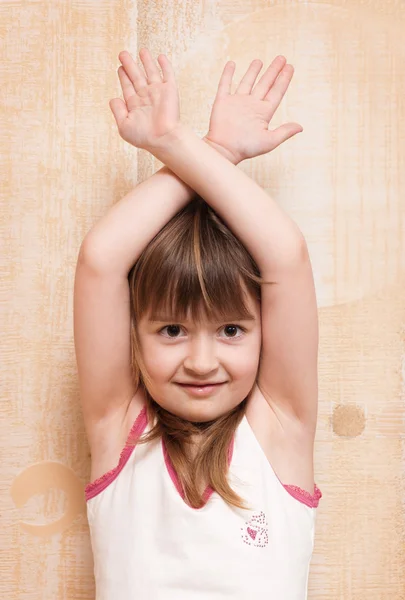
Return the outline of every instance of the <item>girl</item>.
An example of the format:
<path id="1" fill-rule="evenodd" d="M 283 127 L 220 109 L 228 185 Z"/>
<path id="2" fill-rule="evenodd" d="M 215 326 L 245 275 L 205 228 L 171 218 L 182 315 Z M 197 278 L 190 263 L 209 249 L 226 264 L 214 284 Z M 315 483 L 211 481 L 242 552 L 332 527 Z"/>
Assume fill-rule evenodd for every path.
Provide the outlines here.
<path id="1" fill-rule="evenodd" d="M 283 56 L 276 57 L 255 86 L 263 62 L 254 60 L 233 95 L 230 91 L 235 64 L 228 61 L 220 80 L 207 136 L 202 140 L 180 122 L 178 92 L 171 63 L 163 53 L 158 59 L 162 74 L 146 48 L 139 52 L 144 71 L 126 51 L 119 55 L 122 65 L 118 71 L 124 98 L 109 102 L 122 139 L 149 152 L 166 165 L 115 204 L 87 235 L 79 252 L 75 281 L 74 328 L 81 400 L 92 458 L 91 483 L 85 487 L 98 600 L 252 600 L 305 600 L 314 539 L 315 513 L 321 494 L 314 481 L 313 448 L 317 417 L 317 377 L 318 319 L 313 277 L 307 246 L 300 230 L 276 203 L 236 165 L 241 161 L 270 151 L 303 129 L 293 122 L 269 132 L 268 124 L 285 93 L 294 72 Z"/>

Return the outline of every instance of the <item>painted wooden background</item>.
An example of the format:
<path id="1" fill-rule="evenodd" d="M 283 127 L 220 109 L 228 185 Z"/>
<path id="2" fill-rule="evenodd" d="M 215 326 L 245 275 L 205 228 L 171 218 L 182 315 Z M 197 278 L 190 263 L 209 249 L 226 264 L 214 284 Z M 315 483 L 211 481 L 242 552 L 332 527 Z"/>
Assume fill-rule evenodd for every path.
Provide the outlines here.
<path id="1" fill-rule="evenodd" d="M 296 219 L 307 239 L 313 263 L 320 313 L 320 407 L 315 452 L 316 480 L 322 491 L 309 587 L 311 600 L 396 600 L 405 599 L 404 349 L 405 337 L 405 82 L 405 3 L 392 0 L 273 1 L 269 0 L 114 0 L 36 1 L 0 0 L 1 67 L 0 106 L 1 241 L 1 455 L 0 597 L 10 600 L 91 600 L 95 595 L 83 490 L 89 475 L 89 455 L 79 405 L 72 322 L 74 271 L 80 242 L 95 221 L 128 190 L 162 166 L 144 152 L 128 146 L 119 136 L 107 102 L 121 93 L 117 73 L 119 51 L 126 49 L 136 56 L 141 46 L 148 46 L 155 57 L 162 51 L 172 59 L 178 78 L 183 120 L 204 135 L 219 77 L 226 60 L 235 60 L 237 82 L 253 58 L 260 57 L 266 65 L 279 53 L 295 66 L 295 77 L 271 127 L 287 121 L 299 122 L 305 131 L 268 155 L 243 163 L 241 167 L 253 177 Z"/>

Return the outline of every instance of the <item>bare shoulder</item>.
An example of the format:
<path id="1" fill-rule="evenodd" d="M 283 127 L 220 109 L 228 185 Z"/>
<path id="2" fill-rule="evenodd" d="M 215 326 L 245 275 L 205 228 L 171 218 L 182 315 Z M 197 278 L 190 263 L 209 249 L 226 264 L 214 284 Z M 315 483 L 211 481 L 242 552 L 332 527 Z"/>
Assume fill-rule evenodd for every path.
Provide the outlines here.
<path id="1" fill-rule="evenodd" d="M 313 462 L 314 432 L 306 429 L 296 418 L 286 413 L 274 411 L 265 398 L 256 383 L 248 401 L 246 412 L 246 417 L 253 432 L 269 462 L 277 476 L 284 485 L 295 485 L 312 494 L 314 489 L 314 467 Z"/>
<path id="2" fill-rule="evenodd" d="M 87 432 L 91 455 L 91 474 L 90 479 L 93 481 L 106 473 L 118 465 L 120 455 L 126 443 L 132 427 L 146 403 L 145 393 L 141 385 L 131 400 L 101 420 L 87 425 Z"/>

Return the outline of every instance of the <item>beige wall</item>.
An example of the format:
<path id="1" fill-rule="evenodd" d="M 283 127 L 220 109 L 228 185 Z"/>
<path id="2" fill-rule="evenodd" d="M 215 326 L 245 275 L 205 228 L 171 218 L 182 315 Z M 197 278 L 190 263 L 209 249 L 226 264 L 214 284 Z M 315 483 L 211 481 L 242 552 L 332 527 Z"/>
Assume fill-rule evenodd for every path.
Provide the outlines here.
<path id="1" fill-rule="evenodd" d="M 404 130 L 405 4 L 392 0 L 265 1 L 177 0 L 107 0 L 72 2 L 0 1 L 1 65 L 1 209 L 2 273 L 1 320 L 3 348 L 1 359 L 1 528 L 0 597 L 10 600 L 91 600 L 94 594 L 91 556 L 82 490 L 89 474 L 89 456 L 80 412 L 72 330 L 73 278 L 78 249 L 87 230 L 107 208 L 161 165 L 145 153 L 128 146 L 119 136 L 107 102 L 119 94 L 117 53 L 124 48 L 136 55 L 138 47 L 147 45 L 154 55 L 168 53 L 177 72 L 184 120 L 203 135 L 221 70 L 226 60 L 235 59 L 237 81 L 255 56 L 267 63 L 281 53 L 295 66 L 294 80 L 271 127 L 286 121 L 299 121 L 305 132 L 270 154 L 241 165 L 296 219 L 308 241 L 315 273 L 320 315 L 320 407 L 315 453 L 316 480 L 322 491 L 308 597 L 325 600 L 399 600 L 405 597 L 404 457 L 405 207 Z"/>

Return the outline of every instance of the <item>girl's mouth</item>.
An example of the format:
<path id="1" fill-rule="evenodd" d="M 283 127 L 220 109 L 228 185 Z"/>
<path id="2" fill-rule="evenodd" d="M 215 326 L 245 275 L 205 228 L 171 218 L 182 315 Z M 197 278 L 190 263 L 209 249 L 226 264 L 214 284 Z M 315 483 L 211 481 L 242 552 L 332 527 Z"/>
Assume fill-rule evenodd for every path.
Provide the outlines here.
<path id="1" fill-rule="evenodd" d="M 190 385 L 178 384 L 182 388 L 192 395 L 200 396 L 204 396 L 208 395 L 212 393 L 220 388 L 225 384 L 221 383 L 220 384 L 200 385 Z"/>

